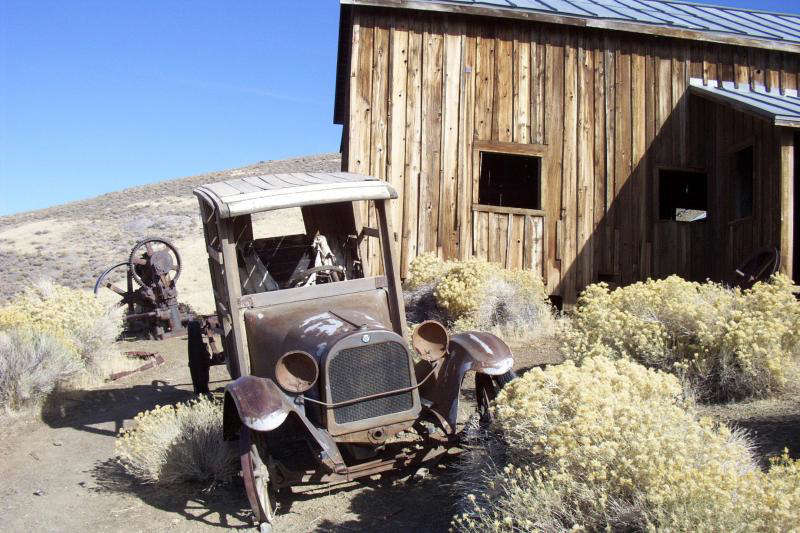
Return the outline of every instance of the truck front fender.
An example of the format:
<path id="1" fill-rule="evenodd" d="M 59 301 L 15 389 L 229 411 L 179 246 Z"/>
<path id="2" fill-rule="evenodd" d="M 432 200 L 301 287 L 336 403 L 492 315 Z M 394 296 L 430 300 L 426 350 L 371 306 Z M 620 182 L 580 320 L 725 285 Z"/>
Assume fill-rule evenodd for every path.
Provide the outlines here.
<path id="1" fill-rule="evenodd" d="M 314 426 L 308 419 L 302 409 L 293 403 L 292 398 L 286 394 L 270 379 L 247 375 L 237 379 L 226 387 L 225 393 L 223 417 L 223 440 L 232 440 L 237 437 L 243 424 L 252 430 L 261 432 L 274 430 L 280 426 L 291 412 L 295 413 L 306 428 L 309 434 L 320 447 L 319 460 L 333 471 L 341 473 L 345 470 L 344 462 L 336 443 L 327 432 Z"/>
<path id="2" fill-rule="evenodd" d="M 430 380 L 420 388 L 421 397 L 431 403 L 430 408 L 445 425 L 446 430 L 450 435 L 455 433 L 461 387 L 465 374 L 470 370 L 489 375 L 501 375 L 513 368 L 513 357 L 510 349 L 504 341 L 491 333 L 481 332 L 465 332 L 453 336 L 450 340 L 447 354 L 437 372 L 434 380 Z M 430 364 L 424 361 L 420 364 Z"/>
<path id="3" fill-rule="evenodd" d="M 242 424 L 255 431 L 270 431 L 280 426 L 294 407 L 274 382 L 268 379 L 247 375 L 237 379 L 226 387 L 225 392 L 223 418 L 223 435 L 226 440 L 230 440 L 237 435 Z"/>

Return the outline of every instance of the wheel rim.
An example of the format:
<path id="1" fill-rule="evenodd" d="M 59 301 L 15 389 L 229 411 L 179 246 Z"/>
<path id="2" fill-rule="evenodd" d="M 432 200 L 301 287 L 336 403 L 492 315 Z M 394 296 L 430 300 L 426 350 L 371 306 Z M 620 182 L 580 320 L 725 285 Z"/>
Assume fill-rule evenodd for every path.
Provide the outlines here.
<path id="1" fill-rule="evenodd" d="M 258 438 L 253 438 L 252 431 L 244 427 L 241 436 L 241 452 L 240 456 L 242 475 L 246 493 L 257 522 L 260 523 L 264 522 L 271 523 L 275 516 L 275 502 L 272 492 L 269 487 L 269 477 L 268 470 L 261 457 L 258 447 Z"/>

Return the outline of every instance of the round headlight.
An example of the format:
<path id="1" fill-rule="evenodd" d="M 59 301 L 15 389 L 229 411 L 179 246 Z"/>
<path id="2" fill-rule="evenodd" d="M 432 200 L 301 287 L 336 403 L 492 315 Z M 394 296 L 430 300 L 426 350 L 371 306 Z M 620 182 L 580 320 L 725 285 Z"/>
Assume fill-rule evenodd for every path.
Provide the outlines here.
<path id="1" fill-rule="evenodd" d="M 440 359 L 446 355 L 449 338 L 448 334 L 443 325 L 436 321 L 425 321 L 416 327 L 412 335 L 412 345 L 421 358 L 430 362 Z"/>
<path id="2" fill-rule="evenodd" d="M 299 351 L 285 353 L 278 361 L 275 370 L 276 380 L 281 387 L 288 392 L 297 394 L 305 392 L 313 386 L 318 377 L 318 367 L 315 359 L 309 353 Z"/>

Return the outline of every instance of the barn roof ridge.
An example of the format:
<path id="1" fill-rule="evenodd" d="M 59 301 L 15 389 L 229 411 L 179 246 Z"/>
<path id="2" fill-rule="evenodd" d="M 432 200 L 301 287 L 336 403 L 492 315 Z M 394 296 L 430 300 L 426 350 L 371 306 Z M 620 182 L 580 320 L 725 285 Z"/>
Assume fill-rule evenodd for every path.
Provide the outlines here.
<path id="1" fill-rule="evenodd" d="M 800 53 L 800 14 L 785 13 L 699 3 L 682 0 L 339 0 L 343 6 L 367 6 L 415 10 L 449 12 L 505 18 L 512 18 L 648 34 L 653 34 L 682 39 L 698 40 Z"/>

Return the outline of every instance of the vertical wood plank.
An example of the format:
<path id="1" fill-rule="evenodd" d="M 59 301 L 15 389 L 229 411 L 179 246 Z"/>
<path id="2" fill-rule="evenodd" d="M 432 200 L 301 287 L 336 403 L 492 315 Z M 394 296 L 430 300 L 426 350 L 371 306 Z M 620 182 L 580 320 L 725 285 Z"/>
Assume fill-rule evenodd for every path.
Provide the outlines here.
<path id="1" fill-rule="evenodd" d="M 545 48 L 538 28 L 534 28 L 531 32 L 531 78 L 530 87 L 532 92 L 531 97 L 531 142 L 538 144 L 544 144 L 545 140 L 545 104 L 544 100 L 545 96 Z"/>
<path id="2" fill-rule="evenodd" d="M 596 280 L 603 267 L 603 251 L 606 246 L 604 236 L 607 209 L 606 202 L 606 104 L 605 100 L 606 96 L 604 51 L 600 46 L 600 41 L 596 38 L 592 40 L 594 68 L 593 74 L 594 92 L 594 122 L 593 187 L 593 233 L 591 237 L 593 253 L 592 280 Z"/>
<path id="3" fill-rule="evenodd" d="M 509 240 L 508 259 L 507 264 L 508 268 L 519 269 L 523 269 L 524 239 L 524 215 L 509 215 Z"/>
<path id="4" fill-rule="evenodd" d="M 576 296 L 577 274 L 576 270 L 577 208 L 578 162 L 577 158 L 578 92 L 578 44 L 576 35 L 567 35 L 564 54 L 564 105 L 563 110 L 564 120 L 563 143 L 562 204 L 563 246 L 561 253 L 563 267 L 562 274 L 562 294 L 566 303 L 574 303 Z"/>
<path id="5" fill-rule="evenodd" d="M 576 281 L 576 291 L 581 290 L 592 282 L 594 254 L 593 250 L 592 231 L 594 224 L 594 127 L 594 55 L 588 39 L 582 39 L 578 51 L 577 77 L 578 97 L 577 150 L 577 214 L 576 257 L 577 266 Z"/>
<path id="6" fill-rule="evenodd" d="M 616 272 L 616 262 L 614 252 L 614 235 L 616 211 L 613 207 L 616 196 L 615 183 L 616 169 L 615 165 L 616 117 L 616 72 L 615 63 L 618 41 L 608 36 L 603 36 L 604 54 L 605 84 L 605 137 L 606 147 L 605 166 L 606 170 L 605 179 L 605 205 L 606 213 L 605 218 L 603 256 L 603 269 L 605 274 L 611 274 Z"/>
<path id="7" fill-rule="evenodd" d="M 793 275 L 793 248 L 795 240 L 794 232 L 798 230 L 794 226 L 795 193 L 794 189 L 795 183 L 795 174 L 798 170 L 794 168 L 795 156 L 794 133 L 792 129 L 782 128 L 779 135 L 780 165 L 780 174 L 779 178 L 780 188 L 779 196 L 780 206 L 780 240 L 781 272 L 791 279 Z"/>
<path id="8" fill-rule="evenodd" d="M 388 113 L 389 101 L 388 87 L 389 76 L 390 32 L 386 19 L 376 18 L 374 33 L 372 74 L 371 117 L 371 146 L 370 175 L 385 180 L 387 168 Z M 368 239 L 369 259 L 368 263 L 370 275 L 378 275 L 381 271 L 382 256 L 379 241 L 375 239 Z M 371 227 L 377 227 L 377 217 L 374 204 L 368 207 L 368 222 Z"/>
<path id="9" fill-rule="evenodd" d="M 686 132 L 687 114 L 687 101 L 685 97 L 687 84 L 686 65 L 687 48 L 683 42 L 675 42 L 672 49 L 672 97 L 674 122 L 673 131 L 673 159 L 680 166 L 686 166 L 687 162 Z"/>
<path id="10" fill-rule="evenodd" d="M 631 59 L 631 131 L 632 135 L 631 156 L 631 164 L 634 172 L 631 182 L 631 218 L 632 230 L 631 249 L 632 255 L 628 260 L 635 265 L 632 269 L 632 279 L 640 279 L 646 239 L 644 239 L 646 206 L 648 199 L 645 186 L 646 176 L 646 163 L 645 159 L 646 149 L 646 59 L 643 54 L 644 50 L 640 44 L 635 46 Z"/>
<path id="11" fill-rule="evenodd" d="M 533 269 L 533 217 L 529 215 L 525 215 L 523 218 L 523 250 L 522 263 L 524 269 Z"/>
<path id="12" fill-rule="evenodd" d="M 515 30 L 513 44 L 513 86 L 512 90 L 513 96 L 513 132 L 512 141 L 518 143 L 529 143 L 531 134 L 530 117 L 531 100 L 530 79 L 531 53 L 530 32 L 519 25 Z"/>
<path id="13" fill-rule="evenodd" d="M 561 214 L 562 150 L 563 142 L 564 62 L 563 33 L 555 29 L 548 37 L 546 45 L 546 91 L 545 95 L 547 124 L 545 128 L 547 143 L 550 147 L 545 163 L 547 177 L 542 184 L 543 203 L 547 214 L 547 228 L 548 241 L 545 245 L 548 294 L 556 294 L 561 281 L 561 266 L 557 227 Z"/>
<path id="14" fill-rule="evenodd" d="M 632 257 L 632 226 L 634 222 L 631 218 L 631 192 L 628 187 L 631 173 L 631 145 L 632 141 L 631 126 L 631 69 L 630 42 L 622 41 L 617 52 L 616 65 L 616 99 L 615 182 L 615 199 L 619 215 L 615 221 L 617 229 L 621 232 L 618 253 L 615 258 L 616 266 L 615 273 L 620 274 L 620 283 L 626 283 L 631 281 L 633 263 L 628 259 Z"/>
<path id="15" fill-rule="evenodd" d="M 370 174 L 371 135 L 371 117 L 373 42 L 374 36 L 372 25 L 372 19 L 356 13 L 354 19 L 350 81 L 350 111 L 348 120 L 349 142 L 348 166 L 351 173 Z M 368 206 L 366 202 L 359 202 L 355 208 L 358 224 L 368 224 Z M 369 245 L 363 240 L 359 251 L 365 272 L 369 272 Z"/>
<path id="16" fill-rule="evenodd" d="M 492 139 L 493 108 L 495 61 L 495 41 L 493 33 L 484 27 L 476 39 L 476 71 L 475 75 L 476 81 L 475 96 L 476 102 L 475 106 L 474 135 L 475 140 L 487 141 Z"/>
<path id="17" fill-rule="evenodd" d="M 513 137 L 513 35 L 509 25 L 499 24 L 497 32 L 496 47 L 494 111 L 493 116 L 493 131 L 492 138 L 502 142 L 511 142 Z"/>
<path id="18" fill-rule="evenodd" d="M 420 179 L 419 202 L 418 253 L 437 252 L 437 241 L 439 206 L 439 183 L 441 164 L 441 145 L 442 115 L 441 111 L 443 79 L 442 65 L 443 57 L 443 38 L 439 26 L 432 22 L 426 22 L 423 39 L 422 102 L 422 174 Z"/>
<path id="19" fill-rule="evenodd" d="M 544 266 L 544 237 L 543 233 L 544 229 L 544 219 L 541 217 L 536 217 L 531 221 L 533 222 L 532 261 L 532 270 L 538 273 L 544 280 L 544 274 L 543 270 Z"/>
<path id="20" fill-rule="evenodd" d="M 442 109 L 442 169 L 440 181 L 439 225 L 437 235 L 438 247 L 442 249 L 442 255 L 446 260 L 460 257 L 458 248 L 459 238 L 457 223 L 458 214 L 457 203 L 458 164 L 459 158 L 459 114 L 462 62 L 462 36 L 464 32 L 464 25 L 447 22 L 445 26 L 444 45 L 444 83 Z"/>
<path id="21" fill-rule="evenodd" d="M 462 54 L 463 68 L 461 72 L 461 100 L 459 117 L 459 140 L 458 147 L 459 153 L 457 194 L 458 214 L 457 225 L 459 233 L 459 243 L 460 259 L 465 260 L 472 256 L 472 227 L 473 179 L 478 170 L 473 168 L 473 133 L 476 101 L 475 97 L 476 75 L 476 27 L 468 23 L 462 43 Z"/>
<path id="22" fill-rule="evenodd" d="M 406 163 L 405 159 L 406 151 L 408 56 L 408 30 L 404 19 L 399 19 L 390 30 L 391 66 L 390 86 L 389 141 L 389 156 L 387 160 L 388 172 L 388 180 L 398 193 L 399 198 L 389 204 L 390 210 L 388 216 L 392 227 L 391 240 L 396 258 L 401 258 L 401 249 L 404 216 L 403 211 L 405 203 Z M 405 277 L 401 259 L 400 268 L 401 275 Z"/>
<path id="23" fill-rule="evenodd" d="M 403 209 L 403 240 L 401 252 L 402 275 L 406 275 L 411 262 L 417 255 L 417 242 L 419 215 L 421 163 L 421 157 L 422 101 L 421 97 L 422 85 L 422 51 L 423 35 L 416 26 L 408 34 L 408 64 L 406 98 L 406 148 L 405 159 Z"/>
<path id="24" fill-rule="evenodd" d="M 474 237 L 475 257 L 480 260 L 489 261 L 489 250 L 488 246 L 489 238 L 489 214 L 485 212 L 475 212 L 473 215 L 474 224 L 475 228 L 474 233 Z"/>

